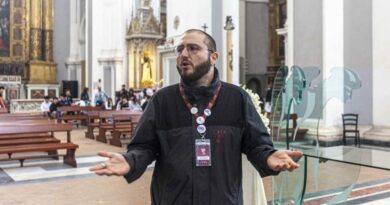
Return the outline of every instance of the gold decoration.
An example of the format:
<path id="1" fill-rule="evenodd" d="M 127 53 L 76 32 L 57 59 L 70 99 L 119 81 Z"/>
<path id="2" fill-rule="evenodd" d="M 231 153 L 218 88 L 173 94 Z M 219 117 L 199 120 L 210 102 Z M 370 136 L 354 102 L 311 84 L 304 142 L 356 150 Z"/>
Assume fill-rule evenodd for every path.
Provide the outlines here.
<path id="1" fill-rule="evenodd" d="M 52 30 L 53 28 L 53 21 L 54 17 L 53 8 L 53 0 L 42 0 L 43 8 L 42 25 L 42 29 L 47 30 Z"/>
<path id="2" fill-rule="evenodd" d="M 142 70 L 142 74 L 141 81 L 142 87 L 152 87 L 154 86 L 154 82 L 152 76 L 152 72 L 151 61 L 152 61 L 150 57 L 150 53 L 146 51 L 143 55 Z"/>
<path id="3" fill-rule="evenodd" d="M 41 40 L 41 29 L 36 29 L 32 28 L 31 30 L 30 37 L 30 59 L 33 60 L 39 60 L 41 57 L 42 56 L 41 51 L 41 45 L 42 47 Z"/>
<path id="4" fill-rule="evenodd" d="M 22 65 L 23 69 L 23 83 L 35 83 L 56 84 L 56 65 L 53 61 L 53 21 L 54 17 L 53 8 L 53 0 L 10 0 L 10 10 L 9 14 L 10 23 L 9 27 L 10 33 L 9 37 L 10 47 L 10 51 L 8 56 L 0 56 L 0 63 L 3 64 Z"/>
<path id="5" fill-rule="evenodd" d="M 56 84 L 56 65 L 57 64 L 53 63 L 38 61 L 31 61 L 29 65 L 30 72 L 29 73 L 29 82 L 27 83 L 34 84 Z"/>
<path id="6" fill-rule="evenodd" d="M 45 39 L 44 37 L 45 43 L 44 41 L 45 46 L 44 55 L 44 60 L 48 62 L 52 62 L 53 60 L 53 31 L 51 30 L 45 30 L 44 33 Z"/>
<path id="7" fill-rule="evenodd" d="M 31 28 L 35 29 L 42 28 L 42 0 L 30 0 L 31 2 L 31 24 Z"/>
<path id="8" fill-rule="evenodd" d="M 129 86 L 136 88 L 154 87 L 156 81 L 158 81 L 157 76 L 160 72 L 157 71 L 156 63 L 157 55 L 157 47 L 163 38 L 162 27 L 153 14 L 153 10 L 147 1 L 144 1 L 143 7 L 137 10 L 137 15 L 132 19 L 126 36 L 128 49 L 128 62 Z"/>

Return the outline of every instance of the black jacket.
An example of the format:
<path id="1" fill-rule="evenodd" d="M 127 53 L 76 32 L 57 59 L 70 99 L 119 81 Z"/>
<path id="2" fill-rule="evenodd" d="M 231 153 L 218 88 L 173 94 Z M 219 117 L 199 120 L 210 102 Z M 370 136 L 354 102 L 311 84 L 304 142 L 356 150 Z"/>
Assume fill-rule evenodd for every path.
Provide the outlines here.
<path id="1" fill-rule="evenodd" d="M 151 99 L 136 129 L 134 138 L 128 147 L 128 152 L 124 155 L 131 167 L 130 171 L 125 177 L 129 183 L 139 178 L 144 172 L 149 164 L 156 160 L 151 188 L 151 200 L 153 205 L 170 205 L 174 204 L 183 205 L 191 204 L 198 205 L 239 205 L 243 204 L 242 193 L 242 176 L 241 153 L 245 153 L 250 161 L 262 176 L 278 174 L 270 170 L 266 164 L 267 157 L 275 150 L 265 127 L 256 111 L 248 94 L 239 87 L 222 82 L 220 93 L 212 110 L 211 116 L 206 119 L 207 134 L 206 138 L 211 139 L 211 167 L 195 167 L 195 152 L 194 141 L 200 137 L 196 130 L 196 122 L 186 106 L 180 94 L 178 84 L 161 89 Z M 198 97 L 204 95 L 206 99 L 211 97 L 199 91 L 198 96 L 193 96 L 192 100 L 200 105 L 208 101 Z"/>

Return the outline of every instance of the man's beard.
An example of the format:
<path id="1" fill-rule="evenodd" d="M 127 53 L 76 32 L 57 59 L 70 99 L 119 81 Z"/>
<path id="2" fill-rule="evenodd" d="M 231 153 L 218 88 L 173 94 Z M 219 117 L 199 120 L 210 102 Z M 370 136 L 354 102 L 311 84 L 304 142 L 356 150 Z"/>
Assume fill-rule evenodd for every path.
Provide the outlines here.
<path id="1" fill-rule="evenodd" d="M 186 85 L 191 85 L 198 81 L 200 79 L 210 71 L 211 67 L 210 55 L 207 60 L 198 65 L 194 67 L 194 69 L 193 73 L 189 75 L 185 75 L 180 69 L 178 65 L 177 68 L 177 69 L 184 83 L 188 84 Z"/>

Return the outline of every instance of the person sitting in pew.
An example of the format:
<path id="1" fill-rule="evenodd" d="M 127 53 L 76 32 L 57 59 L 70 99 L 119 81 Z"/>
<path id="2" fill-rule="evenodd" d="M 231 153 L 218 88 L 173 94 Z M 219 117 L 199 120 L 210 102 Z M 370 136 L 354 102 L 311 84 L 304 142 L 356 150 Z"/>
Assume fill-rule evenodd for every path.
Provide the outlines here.
<path id="1" fill-rule="evenodd" d="M 41 111 L 48 115 L 50 115 L 50 106 L 51 104 L 49 96 L 44 96 L 44 100 L 41 104 Z"/>
<path id="2" fill-rule="evenodd" d="M 105 103 L 105 110 L 113 110 L 114 106 L 113 104 L 113 100 L 110 96 Z"/>
<path id="3" fill-rule="evenodd" d="M 57 108 L 61 106 L 57 97 L 55 97 L 54 96 L 53 101 L 50 106 L 49 109 L 51 119 L 52 118 L 61 117 L 61 114 L 63 113 L 59 112 L 57 114 Z"/>
<path id="4" fill-rule="evenodd" d="M 137 101 L 136 96 L 132 95 L 134 96 L 130 96 L 129 106 L 129 110 L 134 111 L 142 111 L 142 109 L 138 102 Z"/>
<path id="5" fill-rule="evenodd" d="M 72 96 L 70 90 L 66 90 L 64 99 L 64 103 L 68 106 L 69 106 L 73 105 L 73 101 Z"/>
<path id="6" fill-rule="evenodd" d="M 123 96 L 122 95 L 121 100 L 118 104 L 116 110 L 120 110 L 127 109 L 128 111 L 129 107 L 129 103 L 127 98 Z"/>

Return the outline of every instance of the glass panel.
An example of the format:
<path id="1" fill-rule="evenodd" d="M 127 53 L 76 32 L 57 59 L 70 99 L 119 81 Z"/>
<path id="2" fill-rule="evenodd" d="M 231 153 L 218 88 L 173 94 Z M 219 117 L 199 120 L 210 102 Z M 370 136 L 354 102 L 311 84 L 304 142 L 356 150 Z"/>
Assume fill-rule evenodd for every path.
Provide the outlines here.
<path id="1" fill-rule="evenodd" d="M 271 127 L 271 133 L 275 146 L 279 149 L 294 149 L 301 150 L 311 155 L 306 161 L 302 159 L 298 162 L 302 168 L 293 172 L 282 172 L 279 176 L 273 177 L 273 204 L 301 204 L 303 200 L 308 203 L 321 204 L 325 203 L 330 204 L 346 201 L 349 194 L 360 173 L 360 167 L 352 164 L 361 164 L 363 152 L 358 152 L 353 149 L 336 149 L 331 151 L 323 148 L 338 145 L 330 143 L 329 136 L 322 138 L 320 129 L 327 130 L 333 129 L 325 121 L 328 117 L 323 115 L 324 109 L 333 108 L 336 103 L 341 103 L 341 108 L 352 96 L 353 91 L 361 87 L 361 82 L 357 74 L 347 68 L 332 68 L 325 79 L 321 74 L 319 68 L 315 67 L 300 68 L 299 66 L 293 66 L 288 70 L 284 67 L 279 70 L 273 86 L 274 90 L 272 102 Z M 337 194 L 331 194 L 327 197 L 319 197 L 333 192 L 337 189 Z M 319 157 L 321 156 L 332 157 L 331 161 Z M 341 113 L 331 115 L 339 115 L 341 124 Z M 303 199 L 301 194 L 305 194 Z"/>
<path id="2" fill-rule="evenodd" d="M 284 66 L 279 68 L 279 69 L 276 73 L 272 87 L 272 94 L 271 107 L 272 105 L 271 112 L 270 122 L 271 128 L 271 135 L 273 139 L 275 142 L 279 141 L 279 137 L 280 135 L 279 131 L 279 127 L 282 121 L 281 116 L 282 118 L 284 112 L 283 109 L 283 95 L 285 87 L 286 78 L 288 73 L 288 68 Z"/>

